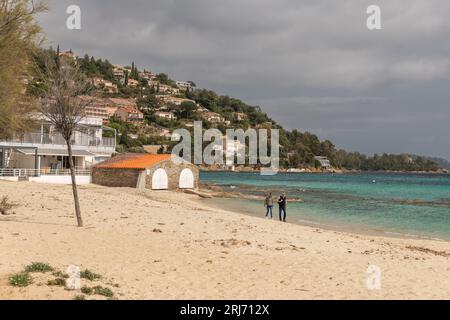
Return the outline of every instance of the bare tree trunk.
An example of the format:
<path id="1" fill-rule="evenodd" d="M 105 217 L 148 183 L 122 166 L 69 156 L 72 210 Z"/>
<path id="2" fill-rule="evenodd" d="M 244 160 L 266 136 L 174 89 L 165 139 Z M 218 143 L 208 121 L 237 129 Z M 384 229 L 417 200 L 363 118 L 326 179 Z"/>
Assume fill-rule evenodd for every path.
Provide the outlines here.
<path id="1" fill-rule="evenodd" d="M 66 140 L 68 152 L 69 160 L 69 167 L 71 174 L 72 186 L 75 205 L 75 209 L 78 225 L 78 227 L 83 227 L 83 222 L 82 220 L 80 207 L 78 194 L 76 182 L 75 170 L 73 162 L 72 153 L 72 148 L 70 143 L 70 139 Z"/>

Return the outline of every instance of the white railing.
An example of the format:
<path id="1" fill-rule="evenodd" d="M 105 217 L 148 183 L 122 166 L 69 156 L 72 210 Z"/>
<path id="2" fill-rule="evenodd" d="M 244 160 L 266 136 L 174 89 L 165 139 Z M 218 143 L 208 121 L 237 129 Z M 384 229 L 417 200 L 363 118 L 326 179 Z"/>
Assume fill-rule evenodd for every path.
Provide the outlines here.
<path id="1" fill-rule="evenodd" d="M 4 141 L 5 142 L 17 144 L 34 144 L 49 145 L 66 146 L 66 143 L 62 135 L 57 133 L 53 134 L 29 133 L 23 134 L 25 135 L 15 137 Z M 71 140 L 71 144 L 74 146 L 101 147 L 116 147 L 115 138 L 109 138 L 105 137 L 101 138 L 96 138 L 86 134 L 80 133 L 76 133 Z"/>
<path id="2" fill-rule="evenodd" d="M 66 176 L 71 175 L 70 169 L 22 169 L 4 168 L 0 168 L 0 177 L 25 177 L 48 176 L 48 175 L 55 176 Z M 78 176 L 91 176 L 91 170 L 85 169 L 75 169 L 75 174 Z"/>

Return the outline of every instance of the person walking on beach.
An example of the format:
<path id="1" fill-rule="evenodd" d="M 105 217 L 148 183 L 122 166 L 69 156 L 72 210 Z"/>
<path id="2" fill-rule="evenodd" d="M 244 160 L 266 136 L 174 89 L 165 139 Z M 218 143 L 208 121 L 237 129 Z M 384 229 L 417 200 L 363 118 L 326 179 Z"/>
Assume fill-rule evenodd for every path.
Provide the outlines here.
<path id="1" fill-rule="evenodd" d="M 287 204 L 286 194 L 284 191 L 280 196 L 277 202 L 278 202 L 279 208 L 279 217 L 280 221 L 286 222 L 286 202 Z"/>
<path id="2" fill-rule="evenodd" d="M 268 218 L 270 212 L 270 219 L 273 219 L 272 209 L 273 209 L 274 200 L 271 192 L 269 192 L 266 196 L 264 203 L 267 209 L 266 214 L 266 218 Z"/>

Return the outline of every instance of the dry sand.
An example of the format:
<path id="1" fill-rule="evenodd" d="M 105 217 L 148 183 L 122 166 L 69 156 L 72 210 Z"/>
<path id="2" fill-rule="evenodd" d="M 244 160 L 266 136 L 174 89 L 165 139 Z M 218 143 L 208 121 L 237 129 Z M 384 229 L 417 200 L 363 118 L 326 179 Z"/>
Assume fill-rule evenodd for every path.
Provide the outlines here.
<path id="1" fill-rule="evenodd" d="M 14 215 L 0 216 L 0 299 L 72 299 L 78 293 L 46 285 L 47 276 L 35 275 L 35 282 L 27 288 L 13 288 L 8 283 L 9 276 L 20 271 L 32 261 L 46 262 L 63 271 L 71 264 L 95 271 L 104 277 L 102 284 L 111 287 L 119 299 L 370 299 L 450 299 L 450 243 L 437 241 L 389 238 L 351 234 L 282 223 L 209 208 L 198 200 L 198 196 L 171 192 L 142 192 L 132 189 L 112 189 L 93 185 L 79 187 L 85 227 L 77 229 L 73 211 L 73 204 L 70 186 L 62 186 L 0 181 L 0 197 L 7 194 L 11 200 L 20 204 Z M 382 269 L 381 290 L 369 290 L 366 285 L 368 265 L 377 265 Z M 84 280 L 82 285 L 95 285 Z"/>

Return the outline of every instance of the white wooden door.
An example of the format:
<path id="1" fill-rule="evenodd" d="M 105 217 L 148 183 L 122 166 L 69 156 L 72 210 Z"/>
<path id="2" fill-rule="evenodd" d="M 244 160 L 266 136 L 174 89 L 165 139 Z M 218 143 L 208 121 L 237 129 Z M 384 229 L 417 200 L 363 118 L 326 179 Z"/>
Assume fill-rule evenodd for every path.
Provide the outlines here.
<path id="1" fill-rule="evenodd" d="M 193 189 L 194 187 L 194 177 L 193 173 L 190 169 L 186 168 L 181 172 L 179 182 L 179 188 L 182 189 Z"/>
<path id="2" fill-rule="evenodd" d="M 152 177 L 152 190 L 167 190 L 168 188 L 168 178 L 167 174 L 165 170 L 161 168 L 158 168 L 154 173 Z"/>

